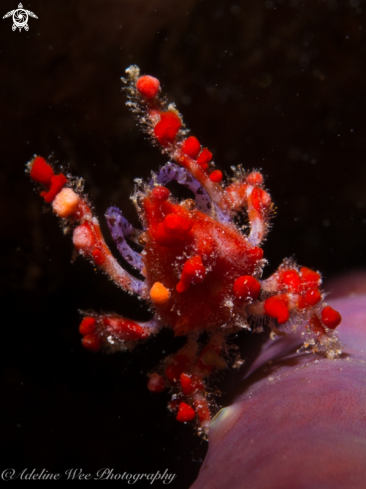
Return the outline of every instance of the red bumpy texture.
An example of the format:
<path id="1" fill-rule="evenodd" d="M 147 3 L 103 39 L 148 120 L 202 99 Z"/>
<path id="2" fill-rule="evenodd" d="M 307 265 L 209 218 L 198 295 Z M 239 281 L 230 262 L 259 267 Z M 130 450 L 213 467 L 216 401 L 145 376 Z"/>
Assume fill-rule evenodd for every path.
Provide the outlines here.
<path id="1" fill-rule="evenodd" d="M 123 290 L 138 294 L 149 303 L 154 316 L 148 323 L 138 323 L 114 314 L 86 313 L 80 325 L 83 346 L 93 351 L 103 349 L 114 351 L 133 347 L 139 342 L 158 332 L 161 327 L 171 327 L 175 335 L 188 337 L 185 346 L 177 353 L 166 358 L 156 370 L 149 374 L 148 388 L 152 392 L 161 392 L 168 388 L 173 393 L 169 406 L 180 422 L 196 421 L 199 434 L 207 435 L 212 414 L 216 407 L 209 389 L 210 380 L 221 370 L 238 359 L 228 346 L 229 336 L 243 329 L 260 331 L 265 323 L 274 334 L 285 335 L 297 327 L 305 332 L 305 347 L 320 351 L 330 358 L 340 356 L 341 348 L 334 330 L 341 322 L 340 315 L 324 302 L 320 274 L 305 267 L 299 267 L 291 260 L 285 260 L 276 272 L 267 279 L 262 279 L 263 252 L 260 246 L 268 231 L 272 208 L 270 194 L 263 188 L 263 175 L 257 170 L 247 173 L 239 166 L 229 184 L 224 183 L 223 173 L 214 167 L 210 150 L 202 147 L 196 136 L 188 136 L 181 116 L 172 104 L 168 106 L 160 95 L 160 81 L 147 75 L 141 77 L 136 65 L 127 69 L 126 89 L 129 106 L 137 115 L 143 129 L 171 160 L 150 182 L 137 188 L 134 197 L 143 229 L 135 231 L 114 207 L 106 213 L 112 235 L 124 258 L 136 267 L 139 278 L 130 274 L 118 264 L 104 241 L 97 218 L 93 216 L 86 196 L 82 194 L 75 179 L 57 172 L 41 157 L 35 157 L 28 166 L 30 176 L 40 187 L 40 194 L 66 224 L 74 226 L 73 241 L 76 250 L 105 272 Z M 193 198 L 180 202 L 174 199 L 165 185 L 174 179 L 188 186 L 193 191 Z M 234 216 L 247 211 L 250 225 L 250 233 L 244 234 L 234 223 Z M 128 239 L 142 246 L 141 254 L 128 248 Z M 200 340 L 203 332 L 209 337 L 205 344 Z"/>

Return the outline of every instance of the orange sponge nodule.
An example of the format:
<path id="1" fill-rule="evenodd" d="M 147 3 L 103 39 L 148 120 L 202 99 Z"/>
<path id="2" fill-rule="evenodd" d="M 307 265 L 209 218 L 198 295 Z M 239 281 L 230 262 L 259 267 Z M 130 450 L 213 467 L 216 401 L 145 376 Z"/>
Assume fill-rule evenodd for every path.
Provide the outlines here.
<path id="1" fill-rule="evenodd" d="M 161 305 L 166 303 L 169 299 L 171 294 L 169 290 L 161 283 L 156 281 L 150 290 L 150 297 L 153 302 L 158 305 Z"/>

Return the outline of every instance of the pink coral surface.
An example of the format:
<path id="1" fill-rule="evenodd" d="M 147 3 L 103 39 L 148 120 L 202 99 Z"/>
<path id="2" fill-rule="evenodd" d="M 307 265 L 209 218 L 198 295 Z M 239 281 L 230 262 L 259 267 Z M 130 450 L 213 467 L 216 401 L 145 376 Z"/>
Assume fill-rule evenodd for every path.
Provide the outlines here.
<path id="1" fill-rule="evenodd" d="M 222 410 L 212 423 L 209 439 L 209 451 L 193 489 L 230 487 L 263 489 L 364 488 L 366 477 L 366 297 L 364 293 L 337 299 L 331 305 L 342 313 L 343 326 L 338 332 L 344 347 L 342 357 L 332 360 L 295 351 L 301 344 L 301 337 L 286 337 L 267 343 L 243 381 L 242 392 L 231 406 Z"/>

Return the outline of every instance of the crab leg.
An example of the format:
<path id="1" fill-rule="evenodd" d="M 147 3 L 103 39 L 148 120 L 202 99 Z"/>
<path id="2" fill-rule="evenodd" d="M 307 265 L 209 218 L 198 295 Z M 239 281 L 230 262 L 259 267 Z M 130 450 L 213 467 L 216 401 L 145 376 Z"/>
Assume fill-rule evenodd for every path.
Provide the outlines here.
<path id="1" fill-rule="evenodd" d="M 131 224 L 124 218 L 121 211 L 115 207 L 110 207 L 106 212 L 105 216 L 112 236 L 120 253 L 127 262 L 140 271 L 144 269 L 144 264 L 142 260 L 141 254 L 134 251 L 131 248 L 127 243 L 125 238 L 129 238 L 137 234 Z"/>
<path id="2" fill-rule="evenodd" d="M 225 338 L 223 332 L 212 335 L 207 345 L 200 352 L 197 333 L 190 334 L 186 344 L 174 355 L 167 358 L 164 363 L 164 370 L 159 373 L 155 372 L 149 375 L 148 389 L 155 393 L 162 392 L 166 387 L 170 387 L 174 393 L 169 408 L 176 413 L 176 419 L 181 422 L 190 421 L 197 417 L 203 434 L 207 434 L 211 419 L 210 406 L 207 397 L 207 380 L 213 372 L 225 368 L 226 363 L 222 355 L 225 347 Z"/>
<path id="3" fill-rule="evenodd" d="M 28 164 L 28 170 L 33 181 L 39 184 L 45 189 L 40 194 L 46 202 L 52 204 L 53 211 L 61 218 L 65 219 L 66 225 L 76 225 L 73 232 L 73 242 L 75 249 L 106 273 L 118 286 L 127 291 L 144 297 L 145 289 L 144 282 L 132 276 L 120 266 L 111 253 L 102 235 L 98 219 L 93 215 L 86 198 L 72 189 L 70 181 L 63 173 L 55 174 L 53 169 L 42 157 L 36 157 Z"/>
<path id="4" fill-rule="evenodd" d="M 153 177 L 150 181 L 150 186 L 157 184 L 164 186 L 171 181 L 174 180 L 180 184 L 185 186 L 194 193 L 197 207 L 201 212 L 209 214 L 214 206 L 216 216 L 220 222 L 229 222 L 229 217 L 223 213 L 217 205 L 211 201 L 209 195 L 199 182 L 189 174 L 187 170 L 173 163 L 169 162 L 160 169 L 157 175 L 154 174 Z"/>
<path id="5" fill-rule="evenodd" d="M 161 324 L 154 319 L 147 322 L 135 322 L 115 314 L 99 314 L 93 313 L 86 313 L 80 325 L 79 330 L 83 336 L 82 343 L 85 348 L 96 352 L 102 348 L 112 352 L 130 349 L 136 346 L 137 342 L 156 334 L 161 328 Z"/>
<path id="6" fill-rule="evenodd" d="M 173 105 L 166 106 L 165 100 L 159 96 L 160 88 L 160 81 L 150 76 L 140 76 L 140 69 L 136 66 L 130 66 L 126 71 L 128 79 L 123 79 L 127 86 L 126 88 L 129 100 L 127 104 L 133 112 L 144 114 L 141 120 L 142 128 L 169 157 L 188 171 L 202 186 L 215 204 L 226 214 L 231 214 L 228 204 L 224 199 L 220 183 L 223 177 L 222 172 L 218 170 L 211 171 L 214 163 L 210 164 L 211 168 L 209 172 L 209 163 L 212 158 L 212 153 L 206 148 L 202 148 L 198 140 L 193 136 L 186 138 L 188 130 L 182 129 L 183 125 L 182 117 Z"/>
<path id="7" fill-rule="evenodd" d="M 269 229 L 268 223 L 272 207 L 271 197 L 263 188 L 263 176 L 259 171 L 254 171 L 245 176 L 240 168 L 236 171 L 236 177 L 233 183 L 228 186 L 225 190 L 226 199 L 230 204 L 231 209 L 235 212 L 239 211 L 243 208 L 247 209 L 250 226 L 250 233 L 248 237 L 249 242 L 255 246 L 259 246 L 265 237 Z"/>
<path id="8" fill-rule="evenodd" d="M 217 209 L 222 212 L 217 212 L 219 220 L 229 222 L 233 213 L 238 212 L 243 207 L 247 208 L 251 229 L 248 239 L 252 245 L 259 246 L 268 231 L 268 219 L 271 202 L 269 194 L 262 188 L 263 178 L 259 172 L 253 172 L 246 178 L 241 180 L 237 178 L 227 189 L 223 189 L 221 183 L 223 176 L 221 171 L 213 169 L 212 154 L 207 148 L 203 148 L 195 136 L 186 137 L 189 131 L 182 129 L 183 125 L 182 117 L 172 103 L 167 107 L 165 101 L 160 95 L 160 82 L 156 78 L 146 75 L 140 77 L 140 72 L 138 66 L 132 66 L 126 70 L 129 79 L 123 81 L 127 84 L 127 89 L 129 100 L 127 104 L 135 113 L 144 113 L 140 119 L 142 128 L 169 157 L 190 173 L 196 182 L 201 185 Z M 181 173 L 177 178 L 183 178 Z"/>
<path id="9" fill-rule="evenodd" d="M 269 326 L 278 334 L 282 334 L 275 325 L 285 325 L 291 318 L 296 325 L 296 319 L 300 317 L 309 331 L 321 342 L 327 338 L 334 343 L 334 348 L 329 350 L 328 355 L 332 356 L 335 350 L 340 348 L 333 333 L 334 329 L 341 323 L 341 317 L 339 313 L 323 302 L 324 296 L 320 288 L 321 284 L 321 277 L 319 273 L 304 267 L 298 269 L 293 266 L 289 260 L 285 260 L 277 272 L 267 279 L 260 282 L 261 289 L 268 297 L 261 301 L 254 302 L 247 306 L 247 313 L 259 316 L 264 315 L 272 319 Z"/>

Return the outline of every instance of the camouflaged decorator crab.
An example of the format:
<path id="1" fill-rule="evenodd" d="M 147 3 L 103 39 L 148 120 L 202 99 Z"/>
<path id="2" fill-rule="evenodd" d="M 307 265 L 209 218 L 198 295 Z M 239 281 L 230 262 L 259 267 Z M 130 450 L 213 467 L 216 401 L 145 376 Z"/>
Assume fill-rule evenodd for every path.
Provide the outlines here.
<path id="1" fill-rule="evenodd" d="M 240 167 L 234 169 L 234 175 L 228 183 L 223 183 L 223 172 L 214 168 L 211 152 L 186 130 L 181 116 L 173 104 L 167 105 L 165 98 L 161 97 L 159 80 L 150 76 L 141 76 L 136 65 L 126 69 L 127 79 L 123 79 L 128 99 L 127 105 L 136 115 L 143 130 L 171 161 L 164 166 L 145 183 L 139 180 L 132 198 L 141 220 L 142 230 L 133 229 L 117 207 L 107 209 L 106 217 L 112 236 L 122 257 L 136 269 L 139 279 L 125 271 L 112 255 L 102 236 L 97 218 L 93 215 L 79 180 L 55 171 L 43 158 L 37 156 L 27 165 L 30 176 L 41 188 L 41 195 L 63 221 L 66 227 L 73 226 L 73 243 L 76 250 L 106 273 L 120 288 L 145 299 L 154 316 L 146 323 L 138 323 L 114 314 L 87 313 L 81 322 L 80 331 L 84 347 L 93 351 L 104 350 L 111 352 L 132 348 L 164 327 L 171 327 L 176 336 L 187 336 L 187 342 L 177 353 L 166 358 L 149 377 L 148 387 L 151 392 L 161 392 L 168 388 L 173 393 L 169 406 L 180 422 L 196 421 L 199 433 L 206 435 L 215 405 L 207 385 L 214 373 L 225 368 L 234 355 L 229 352 L 228 337 L 242 329 L 261 331 L 266 324 L 274 335 L 283 335 L 300 327 L 304 337 L 304 347 L 312 351 L 323 351 L 328 358 L 338 357 L 342 351 L 334 329 L 342 322 L 339 313 L 324 303 L 320 274 L 305 267 L 299 267 L 291 260 L 285 260 L 276 272 L 267 279 L 262 279 L 262 271 L 265 261 L 260 246 L 268 231 L 272 207 L 270 195 L 263 187 L 263 177 L 259 171 L 246 172 Z M 173 180 L 187 187 L 195 197 L 181 202 L 174 199 L 166 185 Z M 235 224 L 234 219 L 245 210 L 248 215 L 250 230 L 247 234 Z M 130 247 L 129 240 L 142 247 L 140 254 Z"/>

